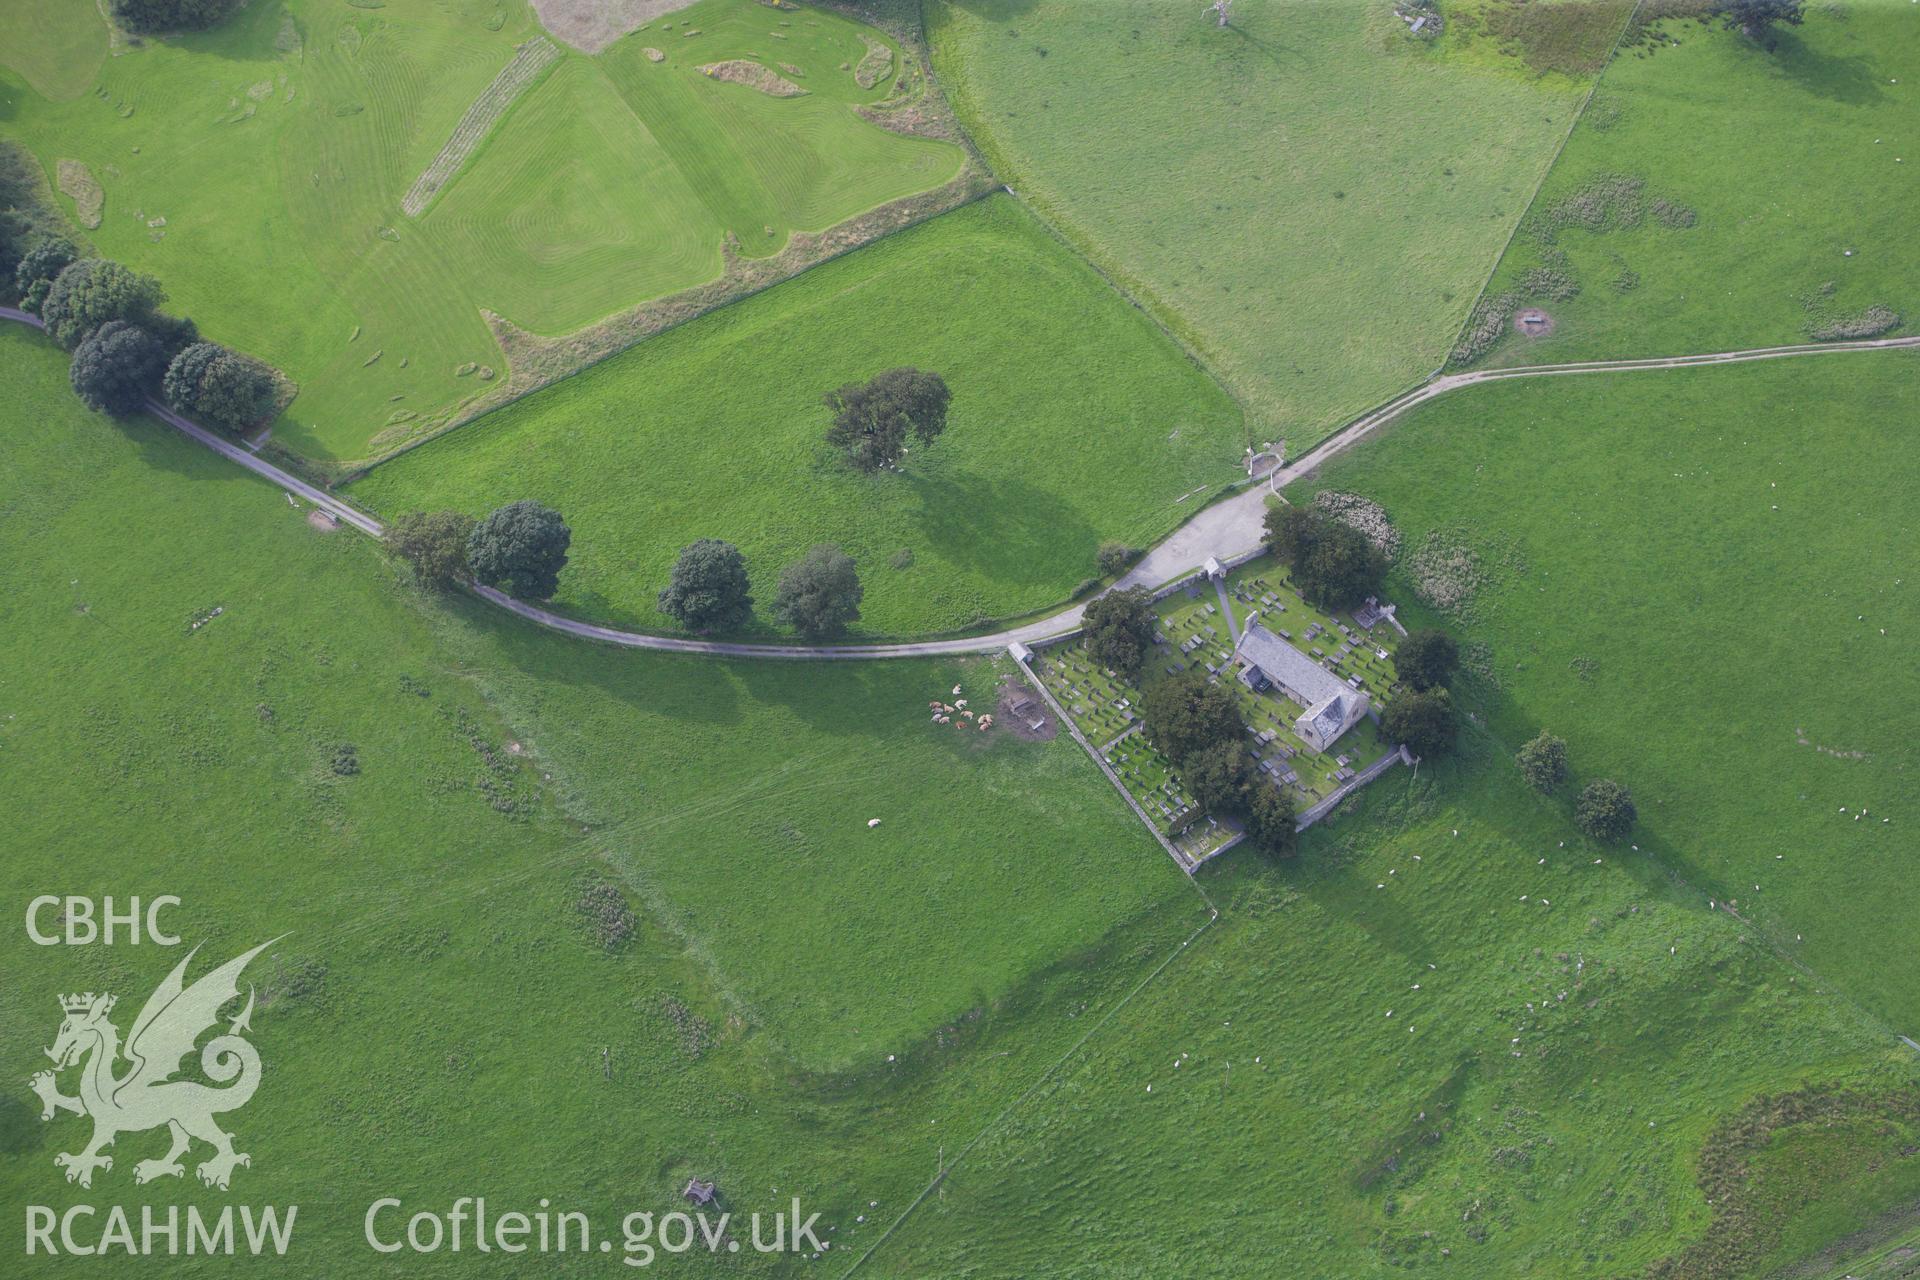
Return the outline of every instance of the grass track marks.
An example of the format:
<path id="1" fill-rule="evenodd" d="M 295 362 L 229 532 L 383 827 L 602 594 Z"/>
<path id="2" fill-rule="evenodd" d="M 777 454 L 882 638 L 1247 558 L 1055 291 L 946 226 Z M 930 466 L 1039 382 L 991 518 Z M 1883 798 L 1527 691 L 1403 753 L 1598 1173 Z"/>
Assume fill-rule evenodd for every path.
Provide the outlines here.
<path id="1" fill-rule="evenodd" d="M 523 45 L 461 118 L 452 134 L 433 161 L 408 190 L 401 204 L 408 217 L 418 217 L 441 189 L 459 172 L 469 157 L 518 100 L 561 55 L 558 47 L 544 37 L 537 37 Z"/>

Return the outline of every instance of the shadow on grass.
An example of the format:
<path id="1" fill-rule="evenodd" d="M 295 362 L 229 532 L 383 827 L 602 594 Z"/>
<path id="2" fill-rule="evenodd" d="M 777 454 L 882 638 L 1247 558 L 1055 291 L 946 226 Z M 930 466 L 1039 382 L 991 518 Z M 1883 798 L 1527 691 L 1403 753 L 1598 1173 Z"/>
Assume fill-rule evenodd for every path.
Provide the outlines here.
<path id="1" fill-rule="evenodd" d="M 1855 106 L 1878 105 L 1885 96 L 1880 86 L 1880 78 L 1864 56 L 1839 56 L 1824 53 L 1810 47 L 1795 33 L 1783 31 L 1773 35 L 1771 54 L 1755 48 L 1755 55 L 1769 57 L 1779 73 L 1809 94 Z"/>
<path id="2" fill-rule="evenodd" d="M 991 581 L 1029 587 L 1059 583 L 1061 555 L 1080 555 L 1088 577 L 1095 572 L 1094 559 L 1100 540 L 1097 529 L 1058 496 L 1019 478 L 996 479 L 968 474 L 949 476 L 908 473 L 905 478 L 921 504 L 914 520 L 929 545 L 953 563 L 967 565 Z M 1073 584 L 1061 585 L 1063 596 Z"/>

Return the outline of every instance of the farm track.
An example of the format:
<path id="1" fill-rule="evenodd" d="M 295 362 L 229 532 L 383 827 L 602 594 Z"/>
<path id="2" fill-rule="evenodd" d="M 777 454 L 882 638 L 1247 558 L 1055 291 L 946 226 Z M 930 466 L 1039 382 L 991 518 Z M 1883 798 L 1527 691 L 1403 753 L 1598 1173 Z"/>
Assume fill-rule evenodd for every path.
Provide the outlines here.
<path id="1" fill-rule="evenodd" d="M 1200 511 L 1147 553 L 1114 587 L 1159 586 L 1200 568 L 1208 558 L 1226 559 L 1256 548 L 1262 539 L 1267 497 L 1284 485 L 1305 476 L 1414 407 L 1466 386 L 1518 378 L 1703 367 L 1829 353 L 1920 348 L 1920 335 L 1846 342 L 1803 344 L 1657 358 L 1600 361 L 1482 370 L 1437 376 L 1357 418 L 1298 459 L 1232 497 Z M 1080 623 L 1084 602 L 1047 617 L 986 635 L 908 642 L 814 646 L 794 644 L 710 641 L 626 631 L 566 617 L 476 583 L 471 588 L 476 595 L 520 617 L 561 633 L 629 648 L 725 657 L 803 660 L 848 660 L 975 655 L 999 651 L 1014 643 L 1032 644 L 1072 630 Z M 147 412 L 191 439 L 375 539 L 385 533 L 379 520 L 182 416 L 157 399 L 148 398 Z M 44 329 L 37 315 L 0 306 L 0 318 Z"/>

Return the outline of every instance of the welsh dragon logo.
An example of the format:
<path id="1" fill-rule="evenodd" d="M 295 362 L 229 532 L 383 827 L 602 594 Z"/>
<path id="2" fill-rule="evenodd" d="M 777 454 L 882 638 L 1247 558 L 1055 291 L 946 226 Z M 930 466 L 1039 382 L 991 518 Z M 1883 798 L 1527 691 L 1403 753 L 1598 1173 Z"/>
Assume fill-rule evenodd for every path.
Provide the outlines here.
<path id="1" fill-rule="evenodd" d="M 216 1026 L 221 1008 L 239 996 L 238 980 L 245 966 L 272 941 L 249 951 L 187 986 L 183 978 L 198 946 L 181 961 L 145 1002 L 122 1047 L 117 1027 L 109 1019 L 117 997 L 93 992 L 60 997 L 64 1018 L 54 1045 L 45 1051 L 55 1066 L 33 1076 L 29 1083 L 43 1102 L 43 1122 L 63 1110 L 94 1119 L 94 1136 L 81 1152 L 56 1154 L 55 1163 L 66 1170 L 66 1180 L 90 1188 L 95 1169 L 111 1171 L 114 1161 L 102 1153 L 121 1133 L 168 1127 L 173 1145 L 162 1158 L 141 1160 L 133 1168 L 136 1183 L 184 1173 L 180 1160 L 196 1138 L 214 1148 L 213 1156 L 196 1167 L 201 1182 L 225 1190 L 236 1165 L 250 1165 L 250 1156 L 233 1148 L 233 1137 L 215 1122 L 214 1116 L 239 1109 L 251 1099 L 262 1077 L 258 1051 L 244 1038 L 255 1003 L 252 987 L 241 1012 L 199 1051 L 201 1070 L 221 1088 L 174 1078 L 204 1032 Z M 61 1094 L 55 1075 L 82 1062 L 78 1097 Z M 122 1055 L 132 1065 L 121 1075 L 114 1071 Z"/>

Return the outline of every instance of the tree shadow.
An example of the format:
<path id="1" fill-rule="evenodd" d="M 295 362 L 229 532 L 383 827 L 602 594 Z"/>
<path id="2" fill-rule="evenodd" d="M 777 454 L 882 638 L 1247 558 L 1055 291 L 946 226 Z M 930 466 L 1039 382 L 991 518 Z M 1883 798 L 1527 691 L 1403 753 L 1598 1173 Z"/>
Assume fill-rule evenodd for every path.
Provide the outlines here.
<path id="1" fill-rule="evenodd" d="M 990 580 L 1024 586 L 1061 585 L 1063 596 L 1072 583 L 1062 583 L 1061 560 L 1078 557 L 1086 576 L 1092 576 L 1100 539 L 1097 529 L 1058 496 L 1020 478 L 995 478 L 964 474 L 953 476 L 908 472 L 905 476 L 921 506 L 913 518 L 925 543 L 954 564 L 971 567 Z"/>
<path id="2" fill-rule="evenodd" d="M 482 649 L 529 679 L 546 684 L 590 690 L 633 710 L 672 719 L 711 725 L 737 725 L 742 719 L 739 690 L 729 674 L 732 665 L 700 654 L 639 654 L 621 647 L 558 634 L 480 599 L 460 593 L 447 596 L 442 603 L 475 632 Z"/>
<path id="3" fill-rule="evenodd" d="M 1863 55 L 1840 56 L 1824 53 L 1807 45 L 1795 32 L 1781 31 L 1774 34 L 1771 56 L 1756 48 L 1755 55 L 1770 56 L 1776 71 L 1806 93 L 1855 106 L 1878 105 L 1885 96 L 1880 86 L 1880 79 Z"/>
<path id="4" fill-rule="evenodd" d="M 988 21 L 1008 20 L 1031 12 L 1037 5 L 1038 0 L 947 0 L 953 7 Z"/>

